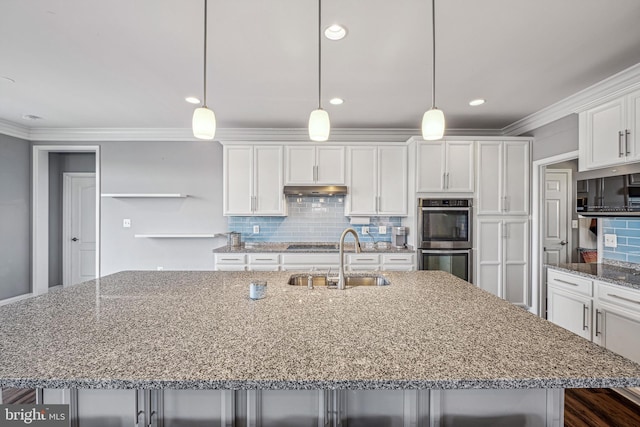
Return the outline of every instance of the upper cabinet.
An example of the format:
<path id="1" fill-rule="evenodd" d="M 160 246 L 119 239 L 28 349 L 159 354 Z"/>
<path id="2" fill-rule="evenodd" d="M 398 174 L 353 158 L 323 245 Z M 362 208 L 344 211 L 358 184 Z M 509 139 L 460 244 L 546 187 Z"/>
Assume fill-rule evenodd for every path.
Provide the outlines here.
<path id="1" fill-rule="evenodd" d="M 636 162 L 640 160 L 640 138 L 637 134 L 640 130 L 640 90 L 639 90 L 607 102 L 580 113 L 579 120 L 579 171 L 588 170 L 631 162 Z"/>
<path id="2" fill-rule="evenodd" d="M 308 184 L 345 184 L 345 147 L 337 146 L 285 146 L 285 185 Z"/>
<path id="3" fill-rule="evenodd" d="M 406 216 L 408 191 L 407 146 L 354 146 L 348 148 L 348 157 L 347 166 L 349 192 L 346 210 L 346 215 L 351 216 L 376 216 L 380 215 L 391 216 Z"/>
<path id="4" fill-rule="evenodd" d="M 243 216 L 262 215 L 279 216 L 286 215 L 283 191 L 283 146 L 236 146 L 224 146 L 224 215 L 236 215 Z"/>
<path id="5" fill-rule="evenodd" d="M 417 143 L 417 192 L 441 192 L 474 193 L 474 168 L 473 141 L 443 141 L 422 141 Z"/>
<path id="6" fill-rule="evenodd" d="M 476 144 L 478 148 L 477 161 L 477 190 L 476 211 L 478 215 L 528 215 L 529 210 L 530 164 L 530 142 L 526 141 L 480 141 Z"/>

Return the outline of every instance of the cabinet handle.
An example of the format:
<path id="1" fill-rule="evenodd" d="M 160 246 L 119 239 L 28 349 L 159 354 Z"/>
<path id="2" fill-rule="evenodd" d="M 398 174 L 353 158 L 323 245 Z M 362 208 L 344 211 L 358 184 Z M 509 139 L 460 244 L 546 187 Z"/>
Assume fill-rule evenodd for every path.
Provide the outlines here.
<path id="1" fill-rule="evenodd" d="M 443 190 L 446 189 L 446 173 L 443 172 L 442 183 L 441 187 Z"/>
<path id="2" fill-rule="evenodd" d="M 640 305 L 640 301 L 635 300 L 628 298 L 616 295 L 617 294 L 606 294 L 610 297 L 618 299 Z"/>
<path id="3" fill-rule="evenodd" d="M 599 330 L 599 315 L 600 317 L 602 312 L 600 310 L 596 309 L 595 329 L 595 335 L 598 336 L 602 333 Z"/>
<path id="4" fill-rule="evenodd" d="M 449 189 L 449 172 L 447 172 L 446 175 L 446 189 Z"/>
<path id="5" fill-rule="evenodd" d="M 387 260 L 392 261 L 409 261 L 405 258 L 390 258 Z"/>
<path id="6" fill-rule="evenodd" d="M 144 415 L 144 411 L 140 409 L 139 404 L 139 390 L 135 390 L 135 426 L 137 427 L 138 426 L 140 422 L 139 420 L 141 415 Z"/>
<path id="7" fill-rule="evenodd" d="M 272 259 L 270 258 L 256 258 L 255 261 L 272 261 Z"/>
<path id="8" fill-rule="evenodd" d="M 503 238 L 505 238 L 505 239 L 509 237 L 509 232 L 508 225 L 507 223 L 503 223 Z"/>
<path id="9" fill-rule="evenodd" d="M 625 131 L 625 146 L 626 154 L 627 156 L 631 154 L 630 150 L 629 149 L 629 141 L 630 131 L 631 130 L 627 129 Z"/>
<path id="10" fill-rule="evenodd" d="M 620 130 L 618 135 L 619 137 L 619 157 L 621 157 L 624 155 L 624 151 L 622 147 L 623 143 L 623 132 L 621 131 Z"/>
<path id="11" fill-rule="evenodd" d="M 559 279 L 552 279 L 555 280 L 557 282 L 558 282 L 573 286 L 578 286 L 580 285 L 570 282 Z"/>
<path id="12" fill-rule="evenodd" d="M 586 313 L 588 309 L 588 306 L 585 304 L 583 304 L 583 330 L 586 330 L 588 326 L 587 325 L 586 320 L 587 316 Z"/>

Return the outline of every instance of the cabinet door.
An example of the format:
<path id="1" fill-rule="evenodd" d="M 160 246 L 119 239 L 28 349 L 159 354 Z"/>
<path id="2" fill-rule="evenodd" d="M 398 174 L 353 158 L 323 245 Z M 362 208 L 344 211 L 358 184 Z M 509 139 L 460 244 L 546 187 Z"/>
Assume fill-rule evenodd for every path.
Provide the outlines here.
<path id="1" fill-rule="evenodd" d="M 417 177 L 417 192 L 441 192 L 444 188 L 446 152 L 446 145 L 445 141 L 436 141 L 432 142 L 420 142 L 417 146 L 417 163 L 416 167 Z"/>
<path id="2" fill-rule="evenodd" d="M 234 392 L 215 390 L 174 390 L 168 389 L 161 392 L 162 400 L 163 418 L 163 427 L 179 427 L 183 426 L 196 427 L 208 427 L 215 424 L 222 425 L 224 409 L 223 408 L 223 393 L 232 393 Z"/>
<path id="3" fill-rule="evenodd" d="M 547 312 L 548 320 L 586 339 L 591 340 L 591 320 L 592 300 L 587 297 L 565 291 L 550 283 L 548 289 L 548 303 Z"/>
<path id="4" fill-rule="evenodd" d="M 528 219 L 505 219 L 503 222 L 503 236 L 504 240 L 503 253 L 503 263 L 504 267 L 503 280 L 503 298 L 512 303 L 521 306 L 528 307 L 529 295 L 529 277 L 528 273 L 529 245 L 529 234 Z"/>
<path id="5" fill-rule="evenodd" d="M 144 408 L 136 408 L 136 390 L 84 389 L 78 389 L 77 393 L 78 423 L 81 427 L 101 427 L 105 426 L 122 427 L 128 427 L 134 424 L 137 411 Z M 144 422 L 144 416 L 140 415 L 139 420 L 142 426 Z M 140 399 L 141 406 L 144 399 Z"/>
<path id="6" fill-rule="evenodd" d="M 377 209 L 379 215 L 400 216 L 407 216 L 407 211 L 408 184 L 407 157 L 407 148 L 404 146 L 380 146 L 378 150 L 378 194 Z"/>
<path id="7" fill-rule="evenodd" d="M 500 297 L 503 297 L 501 284 L 503 275 L 502 256 L 504 240 L 502 236 L 503 231 L 502 220 L 498 219 L 479 219 L 477 222 L 477 236 L 478 240 L 476 253 L 476 277 L 473 278 L 473 283 L 485 290 Z"/>
<path id="8" fill-rule="evenodd" d="M 253 182 L 253 150 L 251 146 L 225 146 L 224 149 L 224 214 L 227 215 L 252 215 Z"/>
<path id="9" fill-rule="evenodd" d="M 349 202 L 348 215 L 377 215 L 377 149 L 374 147 L 349 147 L 349 172 Z"/>
<path id="10" fill-rule="evenodd" d="M 254 149 L 254 214 L 265 215 L 285 215 L 284 206 L 283 184 L 282 169 L 282 147 L 278 146 L 255 146 Z"/>
<path id="11" fill-rule="evenodd" d="M 345 184 L 345 147 L 316 147 L 316 182 L 319 184 Z"/>
<path id="12" fill-rule="evenodd" d="M 503 169 L 504 173 L 503 184 L 503 207 L 505 214 L 512 215 L 527 215 L 529 211 L 529 189 L 530 185 L 529 170 L 529 141 L 505 141 L 503 151 L 504 158 Z"/>
<path id="13" fill-rule="evenodd" d="M 589 169 L 624 163 L 625 159 L 624 136 L 620 137 L 620 132 L 625 130 L 626 114 L 625 98 L 619 98 L 583 112 L 580 116 L 581 126 L 580 142 L 581 149 L 580 170 Z"/>
<path id="14" fill-rule="evenodd" d="M 627 149 L 630 153 L 627 157 L 628 161 L 640 161 L 640 135 L 637 134 L 640 132 L 640 90 L 632 93 L 627 96 L 627 113 L 628 111 L 627 128 L 630 133 L 627 137 Z"/>
<path id="15" fill-rule="evenodd" d="M 446 148 L 446 160 L 447 164 L 446 169 L 445 190 L 448 192 L 459 192 L 474 193 L 474 160 L 473 141 L 448 141 Z"/>
<path id="16" fill-rule="evenodd" d="M 313 184 L 315 176 L 314 172 L 315 162 L 315 146 L 287 146 L 285 150 L 285 181 L 287 185 L 292 184 Z"/>
<path id="17" fill-rule="evenodd" d="M 249 390 L 247 394 L 247 425 L 267 427 L 272 426 L 300 426 L 317 427 L 325 424 L 325 413 L 326 409 L 325 398 L 325 392 L 321 390 Z"/>
<path id="18" fill-rule="evenodd" d="M 610 304 L 600 303 L 596 303 L 595 318 L 594 342 L 635 362 L 640 363 L 640 340 L 637 339 L 640 335 L 640 312 L 633 310 L 620 308 Z"/>
<path id="19" fill-rule="evenodd" d="M 478 141 L 477 162 L 477 197 L 476 206 L 478 215 L 498 215 L 503 213 L 503 144 L 499 141 Z"/>

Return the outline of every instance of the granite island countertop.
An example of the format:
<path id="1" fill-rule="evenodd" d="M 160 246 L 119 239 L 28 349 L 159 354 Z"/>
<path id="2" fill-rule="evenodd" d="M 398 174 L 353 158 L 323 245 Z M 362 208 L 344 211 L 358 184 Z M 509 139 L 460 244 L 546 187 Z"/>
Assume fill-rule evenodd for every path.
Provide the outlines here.
<path id="1" fill-rule="evenodd" d="M 0 307 L 0 387 L 184 389 L 403 389 L 619 387 L 640 386 L 640 366 L 447 273 L 435 271 L 385 272 L 391 286 L 351 288 L 343 291 L 318 287 L 312 290 L 285 284 L 291 272 L 219 272 L 125 271 Z M 266 299 L 256 301 L 248 300 L 248 284 L 255 277 L 269 281 Z"/>
<path id="2" fill-rule="evenodd" d="M 565 272 L 618 285 L 636 289 L 640 289 L 640 270 L 630 268 L 606 263 L 565 263 L 561 264 L 545 264 L 546 267 Z"/>

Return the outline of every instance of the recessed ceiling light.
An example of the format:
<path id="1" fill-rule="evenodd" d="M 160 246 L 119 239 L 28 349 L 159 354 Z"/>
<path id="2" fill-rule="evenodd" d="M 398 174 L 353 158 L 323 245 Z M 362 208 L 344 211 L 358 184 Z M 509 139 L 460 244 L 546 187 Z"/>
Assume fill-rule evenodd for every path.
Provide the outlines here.
<path id="1" fill-rule="evenodd" d="M 15 83 L 15 80 L 9 77 L 5 76 L 0 76 L 0 79 L 4 80 L 11 83 Z"/>
<path id="2" fill-rule="evenodd" d="M 199 98 L 189 96 L 191 97 L 185 97 L 185 101 L 192 104 L 200 104 L 201 102 Z"/>
<path id="3" fill-rule="evenodd" d="M 24 114 L 22 117 L 23 119 L 28 120 L 39 120 L 44 119 L 40 116 L 29 114 Z"/>
<path id="4" fill-rule="evenodd" d="M 340 105 L 344 103 L 344 100 L 341 98 L 336 98 L 338 97 L 330 99 L 330 104 L 335 105 Z"/>
<path id="5" fill-rule="evenodd" d="M 324 33 L 326 38 L 335 41 L 343 39 L 346 36 L 347 32 L 346 28 L 338 24 L 334 24 L 325 29 Z"/>
<path id="6" fill-rule="evenodd" d="M 470 107 L 471 106 L 478 106 L 483 104 L 487 101 L 484 99 L 475 99 L 469 102 Z"/>

